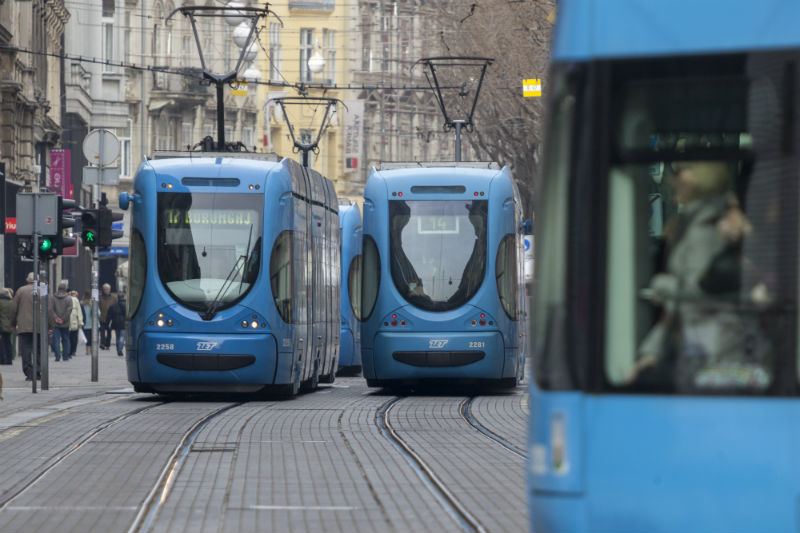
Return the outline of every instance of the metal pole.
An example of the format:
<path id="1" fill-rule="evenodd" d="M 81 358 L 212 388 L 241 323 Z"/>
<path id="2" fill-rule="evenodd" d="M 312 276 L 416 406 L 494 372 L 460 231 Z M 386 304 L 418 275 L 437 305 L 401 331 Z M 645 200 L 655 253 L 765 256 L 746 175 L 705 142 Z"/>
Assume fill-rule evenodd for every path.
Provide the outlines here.
<path id="1" fill-rule="evenodd" d="M 98 311 L 99 305 L 99 255 L 98 248 L 95 246 L 92 253 L 92 330 L 91 334 L 92 350 L 91 355 L 92 359 L 91 364 L 91 382 L 98 382 L 99 366 L 99 315 Z M 93 202 L 95 209 L 99 209 L 99 184 L 93 185 Z M 102 176 L 103 170 L 102 164 L 98 175 Z M 102 143 L 103 135 L 100 139 L 102 154 Z"/>
<path id="2" fill-rule="evenodd" d="M 453 121 L 455 128 L 456 137 L 455 140 L 455 161 L 460 163 L 461 159 L 461 129 L 464 121 L 457 120 Z"/>
<path id="3" fill-rule="evenodd" d="M 92 323 L 91 340 L 92 346 L 91 359 L 91 382 L 98 382 L 99 334 L 99 312 L 99 293 L 98 289 L 99 275 L 98 269 L 99 265 L 99 256 L 96 246 L 93 251 L 92 272 L 92 307 L 91 311 L 92 317 Z"/>
<path id="4" fill-rule="evenodd" d="M 48 300 L 49 262 L 46 260 L 41 263 L 40 280 L 43 276 L 45 281 L 41 284 L 39 293 L 40 313 L 39 327 L 40 345 L 41 361 L 40 359 L 41 371 L 41 390 L 49 390 L 49 344 L 46 339 L 49 339 L 49 322 L 48 317 L 49 313 Z"/>
<path id="5" fill-rule="evenodd" d="M 32 351 L 31 350 L 32 368 L 31 373 L 32 393 L 37 393 L 38 359 L 38 336 L 39 308 L 40 304 L 39 297 L 39 256 L 38 252 L 39 246 L 39 226 L 37 213 L 38 195 L 39 186 L 37 184 L 37 192 L 34 196 L 33 201 L 33 235 L 32 240 L 34 265 L 33 266 L 34 279 L 33 304 Z"/>
<path id="6" fill-rule="evenodd" d="M 225 151 L 224 113 L 224 107 L 223 84 L 222 80 L 215 80 L 216 82 L 217 109 L 218 135 L 218 144 L 217 149 L 220 151 Z"/>
<path id="7" fill-rule="evenodd" d="M 92 345 L 91 378 L 91 382 L 97 382 L 99 378 L 99 315 L 98 311 L 99 305 L 99 254 L 98 247 L 94 246 L 92 254 Z M 98 165 L 99 169 L 98 174 L 99 178 L 97 183 L 92 187 L 93 195 L 93 204 L 95 209 L 100 209 L 100 185 L 103 181 L 103 172 L 104 166 L 102 163 Z M 99 139 L 99 153 L 104 154 L 104 139 L 105 135 L 101 135 Z"/>

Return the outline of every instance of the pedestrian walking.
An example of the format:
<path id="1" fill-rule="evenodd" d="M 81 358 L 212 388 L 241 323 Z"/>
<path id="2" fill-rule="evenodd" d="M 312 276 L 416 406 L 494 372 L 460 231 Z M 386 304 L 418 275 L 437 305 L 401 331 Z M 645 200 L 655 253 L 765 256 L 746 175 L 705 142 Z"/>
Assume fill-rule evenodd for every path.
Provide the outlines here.
<path id="1" fill-rule="evenodd" d="M 86 351 L 86 355 L 91 355 L 92 333 L 92 328 L 94 320 L 92 309 L 93 305 L 91 297 L 91 291 L 86 290 L 81 301 L 81 305 L 83 321 L 83 331 L 85 339 Z"/>
<path id="2" fill-rule="evenodd" d="M 71 296 L 67 292 L 68 284 L 68 280 L 61 280 L 58 285 L 58 289 L 56 294 L 49 298 L 49 324 L 52 331 L 52 345 L 55 355 L 55 361 L 68 360 L 70 356 L 70 318 L 73 304 Z"/>
<path id="3" fill-rule="evenodd" d="M 72 310 L 71 310 L 69 326 L 70 346 L 69 359 L 75 355 L 78 346 L 79 334 L 82 331 L 84 322 L 83 317 L 83 311 L 80 302 L 77 297 L 78 293 L 74 289 L 68 293 L 72 301 Z"/>
<path id="4" fill-rule="evenodd" d="M 30 272 L 26 279 L 26 284 L 19 288 L 14 295 L 10 312 L 10 321 L 17 334 L 19 354 L 22 360 L 23 373 L 28 381 L 34 378 L 32 353 L 33 341 L 33 324 L 34 304 L 33 300 L 34 282 L 34 273 Z M 39 373 L 35 378 L 40 380 L 41 364 L 41 359 L 39 355 L 43 347 L 41 336 L 39 336 L 39 354 L 37 354 L 37 366 Z"/>
<path id="5" fill-rule="evenodd" d="M 111 292 L 111 286 L 107 283 L 102 286 L 102 293 L 99 298 L 100 318 L 100 341 L 99 339 L 100 349 L 107 349 L 110 347 L 111 337 L 111 330 L 108 318 L 108 309 L 117 302 L 117 296 Z"/>
<path id="6" fill-rule="evenodd" d="M 12 340 L 12 336 L 13 330 L 11 326 L 10 317 L 13 293 L 10 289 L 4 288 L 0 290 L 0 365 L 11 365 L 13 361 Z"/>
<path id="7" fill-rule="evenodd" d="M 124 294 L 120 294 L 116 303 L 108 310 L 110 328 L 114 330 L 116 343 L 117 355 L 120 356 L 124 355 L 126 318 L 126 303 Z"/>

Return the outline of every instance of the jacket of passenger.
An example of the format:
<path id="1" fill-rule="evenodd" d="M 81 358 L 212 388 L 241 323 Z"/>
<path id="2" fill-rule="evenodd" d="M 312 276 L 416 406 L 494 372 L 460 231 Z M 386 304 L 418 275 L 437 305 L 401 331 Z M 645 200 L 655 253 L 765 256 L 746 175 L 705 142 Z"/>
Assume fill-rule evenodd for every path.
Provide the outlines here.
<path id="1" fill-rule="evenodd" d="M 65 292 L 58 292 L 48 298 L 49 318 L 49 325 L 50 329 L 57 328 L 70 328 L 70 318 L 73 304 L 71 296 Z M 57 318 L 61 320 L 59 324 Z"/>
<path id="2" fill-rule="evenodd" d="M 11 324 L 10 317 L 12 302 L 12 298 L 7 293 L 3 292 L 0 295 L 0 330 L 5 333 L 13 331 Z"/>
<path id="3" fill-rule="evenodd" d="M 106 323 L 108 320 L 108 311 L 118 300 L 117 295 L 113 293 L 109 293 L 108 295 L 101 293 L 99 297 L 100 322 Z"/>
<path id="4" fill-rule="evenodd" d="M 12 328 L 16 329 L 17 333 L 33 333 L 33 295 L 34 283 L 28 283 L 17 290 L 12 301 L 11 309 L 9 315 Z"/>
<path id="5" fill-rule="evenodd" d="M 109 309 L 108 316 L 110 326 L 113 330 L 117 331 L 125 329 L 126 323 L 126 303 L 124 298 L 122 298 Z"/>
<path id="6" fill-rule="evenodd" d="M 72 307 L 70 315 L 69 326 L 70 331 L 76 331 L 83 328 L 83 312 L 79 301 L 75 296 L 70 296 L 72 303 Z"/>

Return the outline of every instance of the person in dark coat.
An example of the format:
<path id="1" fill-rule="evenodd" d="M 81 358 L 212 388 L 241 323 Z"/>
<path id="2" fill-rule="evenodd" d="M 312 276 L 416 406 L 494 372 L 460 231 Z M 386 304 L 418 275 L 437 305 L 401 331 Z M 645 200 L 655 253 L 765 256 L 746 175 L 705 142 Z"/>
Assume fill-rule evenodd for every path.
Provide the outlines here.
<path id="1" fill-rule="evenodd" d="M 22 360 L 23 371 L 28 381 L 34 378 L 33 371 L 32 349 L 33 345 L 33 309 L 34 273 L 30 272 L 26 279 L 26 284 L 17 290 L 12 301 L 10 313 L 10 323 L 17 333 L 19 354 Z M 37 360 L 37 367 L 41 373 L 41 351 L 46 351 L 46 347 L 42 350 L 41 338 L 38 344 L 40 348 Z M 41 379 L 38 374 L 35 379 Z"/>
<path id="2" fill-rule="evenodd" d="M 57 293 L 48 299 L 50 329 L 52 330 L 52 345 L 55 355 L 55 362 L 60 360 L 67 361 L 70 357 L 70 318 L 73 306 L 72 297 L 67 293 L 68 284 L 68 280 L 61 280 L 58 285 L 58 289 Z"/>
<path id="3" fill-rule="evenodd" d="M 126 303 L 124 294 L 120 293 L 117 302 L 112 305 L 108 311 L 108 321 L 110 329 L 115 332 L 116 347 L 118 356 L 124 355 L 126 318 Z M 110 333 L 109 338 L 110 341 Z"/>
<path id="4" fill-rule="evenodd" d="M 117 295 L 111 292 L 111 286 L 106 282 L 102 287 L 102 292 L 99 298 L 99 309 L 100 313 L 99 322 L 99 341 L 100 349 L 109 349 L 111 340 L 111 332 L 110 321 L 108 315 L 108 311 L 118 300 Z"/>
<path id="5" fill-rule="evenodd" d="M 13 329 L 10 322 L 10 315 L 12 300 L 12 293 L 10 289 L 0 289 L 0 364 L 5 365 L 11 365 L 13 360 L 12 343 L 12 337 Z"/>

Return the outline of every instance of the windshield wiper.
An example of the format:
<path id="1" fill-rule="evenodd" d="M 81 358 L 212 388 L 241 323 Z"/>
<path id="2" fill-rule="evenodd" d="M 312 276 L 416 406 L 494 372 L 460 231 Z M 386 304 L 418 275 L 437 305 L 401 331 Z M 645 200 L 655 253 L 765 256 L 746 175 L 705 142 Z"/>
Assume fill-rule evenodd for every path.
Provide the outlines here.
<path id="1" fill-rule="evenodd" d="M 227 294 L 227 290 L 232 284 L 232 280 L 238 271 L 244 264 L 243 260 L 246 256 L 239 256 L 230 271 L 226 277 L 217 294 L 211 302 L 206 307 L 206 311 L 200 315 L 202 319 L 208 321 L 213 319 L 216 314 L 217 310 L 221 303 L 221 297 L 223 293 Z"/>
<path id="2" fill-rule="evenodd" d="M 240 277 L 240 284 L 239 291 L 241 295 L 242 285 L 244 281 L 244 278 L 247 272 L 247 263 L 250 256 L 250 246 L 252 234 L 253 226 L 251 223 L 250 227 L 247 246 L 246 249 L 246 255 L 244 256 L 243 271 Z"/>

